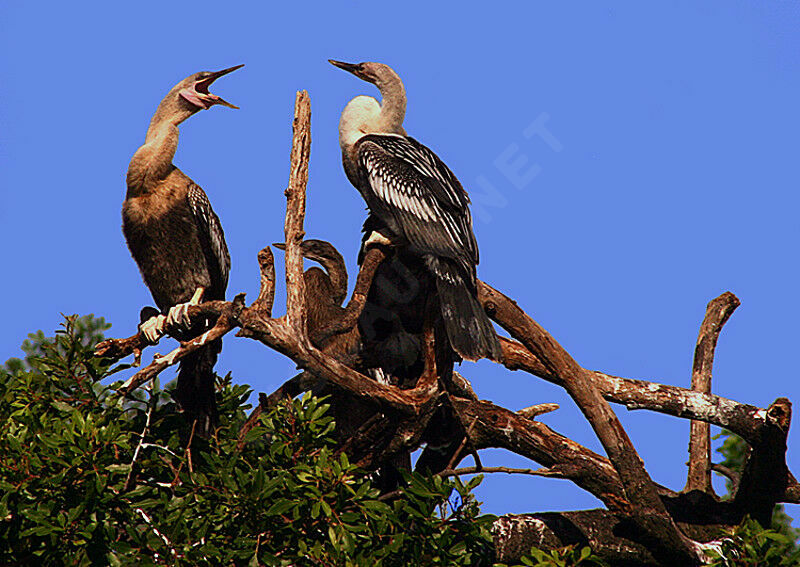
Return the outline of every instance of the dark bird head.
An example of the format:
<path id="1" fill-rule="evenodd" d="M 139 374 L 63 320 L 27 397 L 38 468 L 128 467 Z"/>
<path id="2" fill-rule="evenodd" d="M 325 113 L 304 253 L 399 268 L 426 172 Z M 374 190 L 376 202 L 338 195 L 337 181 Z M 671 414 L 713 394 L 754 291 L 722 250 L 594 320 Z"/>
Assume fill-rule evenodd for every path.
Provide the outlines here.
<path id="1" fill-rule="evenodd" d="M 338 305 L 344 300 L 347 292 L 347 282 L 348 276 L 344 260 L 342 256 L 334 246 L 328 242 L 314 239 L 308 239 L 301 243 L 300 250 L 303 257 L 316 262 L 323 266 L 327 272 L 333 289 L 334 295 L 333 299 Z M 285 243 L 273 243 L 273 246 L 281 250 L 285 250 Z"/>
<path id="2" fill-rule="evenodd" d="M 212 72 L 204 71 L 192 74 L 184 79 L 172 88 L 160 104 L 154 119 L 162 120 L 167 119 L 173 123 L 178 124 L 200 110 L 204 110 L 216 105 L 221 105 L 238 110 L 238 107 L 226 101 L 217 95 L 209 92 L 210 85 L 217 79 L 244 66 L 238 65 L 220 71 Z"/>
<path id="3" fill-rule="evenodd" d="M 302 256 L 307 259 L 318 262 L 322 265 L 332 261 L 338 263 L 344 264 L 343 258 L 333 245 L 325 241 L 313 239 L 302 240 L 300 248 Z M 285 243 L 273 243 L 273 246 L 281 250 L 285 250 Z"/>

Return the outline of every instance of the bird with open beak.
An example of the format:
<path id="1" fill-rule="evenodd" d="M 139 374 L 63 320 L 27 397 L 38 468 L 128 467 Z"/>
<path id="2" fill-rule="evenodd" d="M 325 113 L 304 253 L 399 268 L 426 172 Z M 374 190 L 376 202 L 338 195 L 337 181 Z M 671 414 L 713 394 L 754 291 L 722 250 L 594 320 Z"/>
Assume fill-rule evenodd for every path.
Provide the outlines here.
<path id="1" fill-rule="evenodd" d="M 219 71 L 194 73 L 173 87 L 160 103 L 150 123 L 144 144 L 135 152 L 127 172 L 127 192 L 122 211 L 124 235 L 130 251 L 161 313 L 143 322 L 140 327 L 149 340 L 156 343 L 166 330 L 180 340 L 189 340 L 208 329 L 205 322 L 192 325 L 187 315 L 188 306 L 204 300 L 224 300 L 230 266 L 230 259 L 221 224 L 205 192 L 172 163 L 178 144 L 178 125 L 197 112 L 219 105 L 239 108 L 209 91 L 212 82 L 243 66 L 239 65 Z M 217 339 L 181 360 L 175 397 L 189 418 L 201 421 L 199 431 L 208 435 L 217 418 L 213 367 L 222 344 Z"/>
<path id="2" fill-rule="evenodd" d="M 196 73 L 183 81 L 178 85 L 180 88 L 179 95 L 186 100 L 195 105 L 200 109 L 207 109 L 216 104 L 219 104 L 234 109 L 240 108 L 209 92 L 209 88 L 213 82 L 221 77 L 242 67 L 244 65 L 238 65 L 215 72 L 202 72 Z"/>

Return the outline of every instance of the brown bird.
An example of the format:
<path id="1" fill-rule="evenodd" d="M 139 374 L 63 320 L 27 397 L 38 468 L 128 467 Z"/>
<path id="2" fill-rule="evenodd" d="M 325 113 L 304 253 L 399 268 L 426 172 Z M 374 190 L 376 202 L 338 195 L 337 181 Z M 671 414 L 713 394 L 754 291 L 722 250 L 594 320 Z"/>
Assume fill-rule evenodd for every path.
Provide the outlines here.
<path id="1" fill-rule="evenodd" d="M 342 304 L 347 294 L 348 277 L 344 260 L 339 252 L 328 242 L 312 239 L 302 241 L 301 252 L 304 258 L 317 262 L 324 268 L 312 267 L 304 272 L 306 310 L 307 314 L 307 331 L 312 340 L 316 332 L 342 317 L 345 310 Z M 313 382 L 307 380 L 302 383 L 303 388 L 310 388 L 316 395 L 330 395 L 332 413 L 335 420 L 337 436 L 342 443 L 355 433 L 362 423 L 375 413 L 375 408 L 366 404 L 348 392 L 319 379 Z M 315 342 L 314 346 L 330 355 L 344 364 L 363 372 L 360 357 L 360 334 L 355 327 L 349 331 Z M 285 250 L 285 243 L 273 243 L 276 248 Z"/>
<path id="2" fill-rule="evenodd" d="M 173 87 L 159 105 L 150 123 L 144 144 L 134 154 L 127 172 L 127 194 L 122 208 L 123 232 L 130 251 L 161 313 L 141 324 L 141 329 L 152 342 L 156 342 L 166 329 L 180 340 L 186 340 L 208 330 L 208 321 L 190 327 L 187 315 L 188 305 L 199 303 L 201 299 L 224 300 L 230 267 L 230 259 L 221 225 L 204 191 L 172 163 L 178 143 L 178 125 L 194 114 L 218 104 L 232 108 L 239 108 L 209 92 L 210 85 L 217 79 L 241 67 L 237 65 L 220 71 L 194 73 Z M 221 340 L 216 340 L 183 358 L 180 363 L 175 398 L 190 420 L 199 419 L 200 432 L 208 434 L 217 420 L 213 367 L 221 348 Z"/>
<path id="3" fill-rule="evenodd" d="M 308 238 L 301 243 L 301 253 L 304 258 L 317 262 L 324 268 L 312 267 L 304 271 L 305 293 L 305 301 L 307 313 L 307 329 L 309 336 L 313 338 L 316 332 L 342 317 L 345 311 L 342 305 L 347 295 L 348 275 L 343 257 L 330 242 Z M 353 358 L 358 348 L 358 333 L 356 328 L 351 331 L 326 338 L 320 343 L 313 346 L 331 354 L 344 363 L 353 366 L 354 362 Z M 285 243 L 276 243 L 272 245 L 281 250 L 285 250 Z"/>
<path id="4" fill-rule="evenodd" d="M 301 252 L 304 258 L 317 262 L 325 269 L 311 267 L 304 272 L 306 313 L 308 335 L 313 339 L 317 331 L 342 318 L 346 308 L 341 306 L 347 295 L 348 276 L 343 257 L 331 244 L 325 241 L 310 239 L 302 241 Z M 347 391 L 320 380 L 298 380 L 298 390 L 291 390 L 290 395 L 297 395 L 304 389 L 310 389 L 317 395 L 330 395 L 331 410 L 335 423 L 335 434 L 340 443 L 344 443 L 356 434 L 360 427 L 380 410 L 374 404 Z M 363 346 L 358 326 L 348 331 L 323 339 L 313 345 L 346 365 L 363 373 L 369 373 L 370 367 L 365 365 Z M 384 493 L 397 488 L 401 478 L 398 469 L 411 470 L 410 452 L 401 451 L 377 470 L 376 483 Z M 285 243 L 274 243 L 275 248 L 285 250 Z"/>

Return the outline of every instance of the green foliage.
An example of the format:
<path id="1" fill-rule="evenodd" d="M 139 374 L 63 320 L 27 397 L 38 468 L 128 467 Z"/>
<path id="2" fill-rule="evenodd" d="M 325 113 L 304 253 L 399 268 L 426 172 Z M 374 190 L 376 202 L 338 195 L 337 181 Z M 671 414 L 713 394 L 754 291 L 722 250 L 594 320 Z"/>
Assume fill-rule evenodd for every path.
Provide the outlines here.
<path id="1" fill-rule="evenodd" d="M 520 563 L 511 567 L 574 567 L 581 566 L 585 567 L 596 566 L 606 566 L 607 564 L 597 556 L 593 554 L 590 548 L 586 546 L 580 547 L 571 545 L 558 549 L 546 551 L 533 547 L 529 555 L 522 558 Z"/>
<path id="2" fill-rule="evenodd" d="M 717 567 L 794 567 L 800 565 L 800 549 L 796 548 L 794 538 L 775 530 L 762 528 L 757 521 L 747 518 L 735 531 L 733 535 L 723 541 L 718 552 L 710 551 L 709 555 L 714 559 L 710 565 Z"/>
<path id="3" fill-rule="evenodd" d="M 191 434 L 168 392 L 154 383 L 150 389 L 137 392 L 135 398 L 122 399 L 105 379 L 116 370 L 92 356 L 93 346 L 109 326 L 100 319 L 70 317 L 53 339 L 36 333 L 24 344 L 25 360 L 13 359 L 0 368 L 0 564 L 85 565 L 326 565 L 334 566 L 491 565 L 492 550 L 490 530 L 493 516 L 482 515 L 470 491 L 480 482 L 479 478 L 466 483 L 408 473 L 405 488 L 393 499 L 381 499 L 369 476 L 335 453 L 331 435 L 333 424 L 324 401 L 307 395 L 274 409 L 248 435 L 244 448 L 237 447 L 238 434 L 246 418 L 248 386 L 232 384 L 229 377 L 218 382 L 218 397 L 221 426 L 210 440 L 194 437 L 187 451 Z"/>

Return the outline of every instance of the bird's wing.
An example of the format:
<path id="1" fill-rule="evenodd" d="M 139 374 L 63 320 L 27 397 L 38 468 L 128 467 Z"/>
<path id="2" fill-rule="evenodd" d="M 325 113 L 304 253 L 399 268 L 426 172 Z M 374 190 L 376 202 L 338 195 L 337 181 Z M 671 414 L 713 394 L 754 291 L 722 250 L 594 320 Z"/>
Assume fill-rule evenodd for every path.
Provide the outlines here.
<path id="1" fill-rule="evenodd" d="M 192 182 L 188 192 L 188 201 L 193 214 L 209 268 L 212 285 L 223 295 L 227 285 L 230 268 L 230 258 L 220 220 L 213 210 L 210 201 L 202 188 Z"/>
<path id="2" fill-rule="evenodd" d="M 473 266 L 478 263 L 478 250 L 473 231 L 468 195 L 449 168 L 428 148 L 410 137 L 393 135 L 368 135 L 359 140 L 357 150 L 359 165 L 366 174 L 372 197 L 380 202 L 384 209 L 392 214 L 411 245 L 420 251 L 456 259 Z"/>

